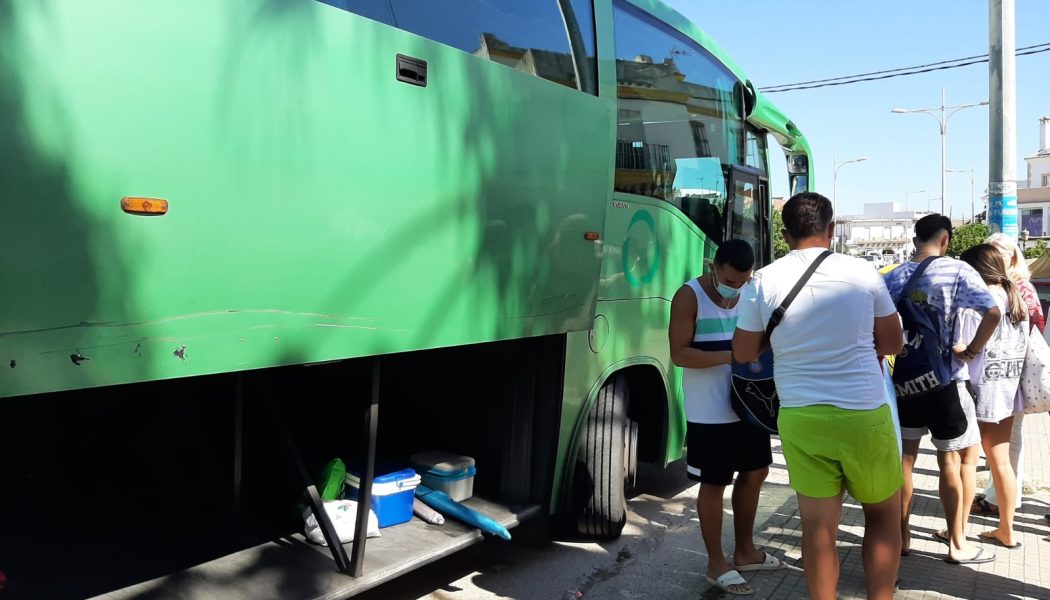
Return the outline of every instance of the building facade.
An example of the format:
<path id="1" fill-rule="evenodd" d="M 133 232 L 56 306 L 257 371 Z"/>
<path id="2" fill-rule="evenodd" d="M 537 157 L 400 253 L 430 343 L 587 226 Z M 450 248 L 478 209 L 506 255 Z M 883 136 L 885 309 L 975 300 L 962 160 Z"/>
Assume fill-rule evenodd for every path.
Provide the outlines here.
<path id="1" fill-rule="evenodd" d="M 1040 119 L 1040 148 L 1034 155 L 1026 157 L 1027 169 L 1027 185 L 1018 188 L 1019 229 L 1028 231 L 1029 239 L 1050 237 L 1050 224 L 1047 220 L 1050 207 L 1050 116 L 1045 116 Z"/>

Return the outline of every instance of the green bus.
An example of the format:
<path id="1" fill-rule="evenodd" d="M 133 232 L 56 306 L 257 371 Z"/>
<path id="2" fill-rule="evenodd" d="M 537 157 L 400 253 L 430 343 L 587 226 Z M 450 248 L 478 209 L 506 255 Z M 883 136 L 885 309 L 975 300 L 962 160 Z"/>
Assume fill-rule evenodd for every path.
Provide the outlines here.
<path id="1" fill-rule="evenodd" d="M 304 542 L 297 502 L 318 503 L 313 478 L 336 455 L 361 472 L 366 501 L 374 475 L 420 450 L 441 449 L 475 457 L 475 496 L 464 503 L 511 528 L 526 519 L 569 524 L 588 536 L 616 537 L 626 521 L 626 493 L 641 461 L 663 467 L 682 456 L 684 429 L 679 373 L 670 362 L 666 339 L 669 299 L 683 281 L 702 272 L 718 243 L 733 236 L 751 241 L 762 263 L 772 259 L 769 140 L 784 150 L 791 193 L 812 186 L 807 140 L 704 32 L 658 0 L 243 0 L 174 2 L 9 0 L 0 4 L 0 474 L 0 566 L 15 597 L 348 597 L 478 541 L 481 533 L 454 521 L 439 527 L 416 521 L 383 530 L 383 537 L 325 549 Z"/>

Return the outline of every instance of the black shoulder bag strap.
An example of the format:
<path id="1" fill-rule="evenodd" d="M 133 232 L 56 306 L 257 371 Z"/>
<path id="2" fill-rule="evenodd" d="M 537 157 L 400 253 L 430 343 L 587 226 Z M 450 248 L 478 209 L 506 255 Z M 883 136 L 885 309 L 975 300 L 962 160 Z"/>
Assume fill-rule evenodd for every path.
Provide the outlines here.
<path id="1" fill-rule="evenodd" d="M 771 335 L 772 331 L 781 321 L 787 309 L 809 280 L 819 266 L 826 258 L 832 254 L 831 250 L 826 250 L 814 260 L 787 296 L 773 313 L 768 322 L 765 334 L 767 342 Z"/>

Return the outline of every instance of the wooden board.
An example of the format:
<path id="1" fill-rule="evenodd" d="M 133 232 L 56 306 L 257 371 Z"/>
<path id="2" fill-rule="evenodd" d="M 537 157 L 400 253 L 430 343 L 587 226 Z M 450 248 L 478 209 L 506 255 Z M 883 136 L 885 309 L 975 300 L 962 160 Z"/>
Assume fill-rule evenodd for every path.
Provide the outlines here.
<path id="1" fill-rule="evenodd" d="M 441 526 L 427 524 L 414 517 L 411 522 L 381 530 L 382 537 L 369 539 L 366 546 L 364 573 L 358 580 L 337 572 L 327 548 L 316 546 L 297 535 L 266 543 L 175 573 L 96 597 L 105 600 L 156 599 L 189 600 L 285 600 L 296 599 L 335 600 L 349 597 L 478 542 L 483 538 L 481 532 L 451 519 Z M 540 510 L 538 506 L 514 507 L 473 497 L 465 505 L 491 517 L 509 529 Z M 349 556 L 353 544 L 345 544 Z"/>

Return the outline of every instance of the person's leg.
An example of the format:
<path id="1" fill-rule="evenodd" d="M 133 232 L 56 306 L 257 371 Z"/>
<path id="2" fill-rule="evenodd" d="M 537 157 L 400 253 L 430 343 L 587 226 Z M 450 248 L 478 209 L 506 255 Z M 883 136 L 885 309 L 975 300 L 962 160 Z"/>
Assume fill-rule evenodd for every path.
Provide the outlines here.
<path id="1" fill-rule="evenodd" d="M 1022 435 L 1024 412 L 1013 415 L 1013 425 L 1010 440 L 1010 463 L 1014 470 L 1016 495 L 1015 500 L 1015 508 L 1020 508 L 1023 494 L 1023 476 L 1022 472 L 1023 460 L 1023 440 Z M 987 485 L 984 491 L 984 500 L 993 508 L 998 509 L 998 500 L 993 479 L 989 478 Z"/>
<path id="2" fill-rule="evenodd" d="M 945 515 L 949 544 L 948 558 L 952 560 L 972 559 L 978 551 L 967 542 L 965 535 L 965 520 L 968 514 L 968 507 L 962 504 L 967 497 L 964 487 L 960 451 L 973 444 L 979 435 L 973 403 L 963 382 L 956 383 L 928 396 L 932 412 L 930 423 L 933 444 L 938 452 L 940 498 Z"/>
<path id="3" fill-rule="evenodd" d="M 735 432 L 734 437 L 737 441 L 734 451 L 733 467 L 738 473 L 733 492 L 732 501 L 734 516 L 735 547 L 733 555 L 733 565 L 739 567 L 765 563 L 766 555 L 755 547 L 754 540 L 755 519 L 762 485 L 768 474 L 772 458 L 771 443 L 769 434 L 756 428 L 740 423 Z"/>
<path id="4" fill-rule="evenodd" d="M 1024 413 L 1018 413 L 1013 416 L 1013 425 L 1011 430 L 1010 443 L 1010 463 L 1014 471 L 1016 484 L 1015 509 L 1019 509 L 1022 505 L 1023 489 L 1023 473 L 1024 449 L 1022 433 L 1023 429 Z"/>
<path id="5" fill-rule="evenodd" d="M 802 523 L 802 552 L 804 572 L 811 600 L 835 600 L 837 596 L 837 587 L 840 566 L 836 545 L 837 533 L 841 518 L 842 504 L 842 495 L 829 498 L 812 498 L 798 493 L 798 497 Z M 890 581 L 895 580 L 895 572 L 890 574 Z"/>
<path id="6" fill-rule="evenodd" d="M 764 553 L 758 550 L 754 544 L 754 526 L 761 489 L 762 485 L 768 474 L 768 467 L 760 469 L 742 472 L 738 474 L 734 487 L 732 497 L 733 516 L 735 539 L 735 549 L 733 555 L 733 565 L 737 566 L 763 563 L 765 559 Z"/>
<path id="7" fill-rule="evenodd" d="M 701 534 L 708 556 L 707 575 L 714 580 L 732 569 L 725 556 L 722 546 L 723 502 L 725 486 L 701 483 L 697 501 L 697 509 L 699 517 Z M 739 585 L 729 586 L 733 591 L 742 592 L 749 590 L 751 586 Z"/>
<path id="8" fill-rule="evenodd" d="M 724 424 L 704 424 L 689 422 L 687 426 L 687 471 L 689 478 L 701 482 L 697 500 L 697 512 L 700 523 L 700 532 L 708 557 L 707 576 L 716 579 L 732 569 L 726 558 L 721 544 L 725 487 L 732 483 L 732 468 L 719 454 L 730 437 Z M 748 584 L 729 585 L 730 590 L 744 594 L 752 589 Z"/>
<path id="9" fill-rule="evenodd" d="M 867 597 L 872 600 L 888 600 L 893 597 L 897 572 L 900 560 L 901 540 L 896 527 L 901 521 L 901 502 L 899 492 L 882 502 L 871 504 L 863 504 L 865 519 L 865 529 L 862 552 L 867 588 Z"/>
<path id="10" fill-rule="evenodd" d="M 961 474 L 961 459 L 958 451 L 938 451 L 938 463 L 940 471 L 939 484 L 939 493 L 945 517 L 950 544 L 949 557 L 956 559 L 974 554 L 969 547 L 964 534 L 963 518 L 966 513 L 961 505 L 964 495 Z"/>
<path id="11" fill-rule="evenodd" d="M 854 442 L 842 456 L 846 488 L 853 497 L 864 506 L 865 529 L 862 553 L 868 598 L 888 600 L 893 596 L 902 547 L 901 525 L 903 511 L 901 493 L 904 481 L 902 461 L 898 448 L 896 433 L 888 407 L 867 411 L 852 411 L 852 415 L 842 420 L 842 428 Z"/>
<path id="12" fill-rule="evenodd" d="M 965 538 L 969 516 L 976 494 L 976 470 L 980 455 L 980 428 L 976 416 L 976 406 L 966 382 L 958 382 L 958 391 L 960 400 L 967 422 L 966 432 L 962 437 L 955 440 L 945 449 L 959 450 L 960 466 L 960 477 L 962 484 L 962 506 L 963 514 L 961 519 L 962 527 L 961 535 Z"/>
<path id="13" fill-rule="evenodd" d="M 977 465 L 980 455 L 980 445 L 979 442 L 959 451 L 960 465 L 960 475 L 963 490 L 962 505 L 964 513 L 962 517 L 962 534 L 965 539 L 970 511 L 973 502 L 976 495 L 976 475 Z"/>
<path id="14" fill-rule="evenodd" d="M 845 478 L 837 456 L 845 446 L 851 432 L 844 431 L 839 422 L 844 411 L 828 405 L 816 405 L 802 408 L 782 408 L 778 420 L 782 449 L 786 460 L 791 485 L 798 497 L 802 522 L 802 556 L 806 580 L 812 600 L 835 600 L 839 575 L 839 562 L 836 546 L 837 531 L 840 522 Z M 893 452 L 897 453 L 895 436 Z"/>
<path id="15" fill-rule="evenodd" d="M 901 508 L 900 530 L 901 540 L 901 555 L 907 555 L 910 551 L 911 536 L 910 531 L 910 515 L 912 510 L 914 486 L 913 481 L 913 472 L 921 439 L 903 439 L 903 485 L 900 496 Z"/>
<path id="16" fill-rule="evenodd" d="M 922 437 L 929 433 L 928 425 L 930 420 L 928 403 L 924 402 L 920 399 L 898 401 L 897 409 L 901 432 L 903 455 L 902 459 L 903 477 L 903 486 L 901 492 L 901 513 L 900 532 L 902 540 L 902 556 L 910 552 L 911 535 L 910 530 L 910 517 L 913 505 L 913 495 L 914 489 L 913 472 Z"/>
<path id="17" fill-rule="evenodd" d="M 998 423 L 981 423 L 982 442 L 999 503 L 999 528 L 981 533 L 982 537 L 993 536 L 1006 546 L 1015 546 L 1013 526 L 1015 508 L 1015 477 L 1009 461 L 1009 440 L 1012 427 L 1012 417 Z"/>

